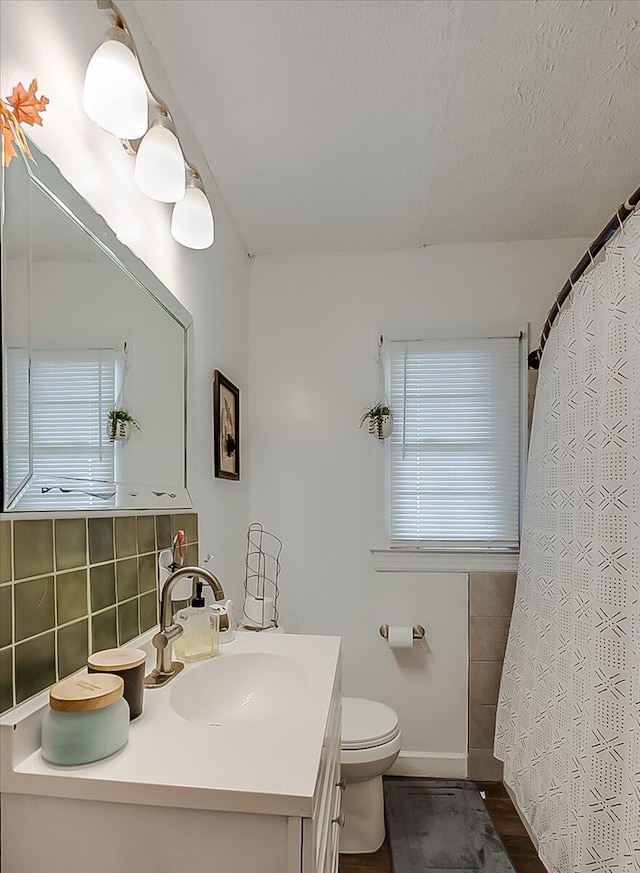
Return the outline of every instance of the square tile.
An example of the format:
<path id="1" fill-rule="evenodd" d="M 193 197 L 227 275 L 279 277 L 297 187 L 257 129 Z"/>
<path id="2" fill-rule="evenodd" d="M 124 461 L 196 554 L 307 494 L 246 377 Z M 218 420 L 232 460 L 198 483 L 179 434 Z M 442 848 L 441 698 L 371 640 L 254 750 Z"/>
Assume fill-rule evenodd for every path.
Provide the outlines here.
<path id="1" fill-rule="evenodd" d="M 496 704 L 497 702 L 502 671 L 502 662 L 496 661 L 471 661 L 469 665 L 469 702 L 477 704 Z"/>
<path id="2" fill-rule="evenodd" d="M 198 543 L 193 543 L 195 544 L 190 544 L 185 547 L 185 566 L 198 566 Z"/>
<path id="3" fill-rule="evenodd" d="M 118 644 L 121 646 L 128 642 L 139 634 L 138 598 L 119 604 L 117 610 L 118 616 Z"/>
<path id="4" fill-rule="evenodd" d="M 107 607 L 115 604 L 116 600 L 115 577 L 115 565 L 111 563 L 95 567 L 90 567 L 91 610 L 95 612 Z"/>
<path id="5" fill-rule="evenodd" d="M 0 521 L 0 583 L 10 581 L 12 577 L 12 556 L 11 533 L 11 522 L 7 521 Z"/>
<path id="6" fill-rule="evenodd" d="M 503 775 L 503 763 L 494 757 L 491 749 L 469 749 L 468 758 L 468 779 L 497 782 L 501 782 Z"/>
<path id="7" fill-rule="evenodd" d="M 13 642 L 13 619 L 12 615 L 13 609 L 13 585 L 6 585 L 0 588 L 0 648 L 9 645 Z"/>
<path id="8" fill-rule="evenodd" d="M 54 581 L 53 575 L 37 579 L 33 579 L 25 582 L 15 583 L 14 590 L 15 627 L 16 640 L 22 640 L 53 628 L 55 624 L 55 604 Z"/>
<path id="9" fill-rule="evenodd" d="M 158 550 L 169 548 L 171 548 L 173 539 L 172 523 L 170 515 L 158 515 L 156 518 L 157 544 Z"/>
<path id="10" fill-rule="evenodd" d="M 155 551 L 155 527 L 154 516 L 137 516 L 137 534 L 138 554 L 143 554 Z"/>
<path id="11" fill-rule="evenodd" d="M 158 600 L 155 592 L 151 592 L 140 597 L 140 631 L 141 633 L 153 627 L 158 621 Z"/>
<path id="12" fill-rule="evenodd" d="M 116 584 L 117 598 L 118 602 L 129 599 L 138 594 L 138 562 L 136 557 L 116 562 Z"/>
<path id="13" fill-rule="evenodd" d="M 57 633 L 58 665 L 58 678 L 61 679 L 82 668 L 86 663 L 88 655 L 88 618 L 59 629 Z"/>
<path id="14" fill-rule="evenodd" d="M 116 610 L 115 607 L 92 617 L 92 653 L 111 648 L 117 647 L 117 623 Z"/>
<path id="15" fill-rule="evenodd" d="M 0 650 L 0 714 L 13 706 L 13 650 L 10 648 Z"/>
<path id="16" fill-rule="evenodd" d="M 140 593 L 151 591 L 156 592 L 158 585 L 157 580 L 156 553 L 139 556 L 138 561 L 138 571 L 139 587 Z"/>
<path id="17" fill-rule="evenodd" d="M 510 623 L 510 618 L 472 616 L 469 620 L 469 660 L 503 661 Z"/>
<path id="18" fill-rule="evenodd" d="M 471 704 L 469 707 L 469 747 L 479 749 L 493 749 L 495 731 L 496 713 L 497 707 L 494 705 L 483 705 Z"/>
<path id="19" fill-rule="evenodd" d="M 53 524 L 52 519 L 46 520 L 23 520 L 13 522 L 14 556 L 15 579 L 21 579 L 34 576 L 40 576 L 53 572 Z"/>
<path id="20" fill-rule="evenodd" d="M 80 618 L 87 614 L 87 568 L 65 573 L 57 573 L 56 578 L 57 624 L 61 625 Z"/>
<path id="21" fill-rule="evenodd" d="M 172 516 L 172 527 L 174 536 L 178 529 L 184 530 L 185 534 L 185 543 L 190 544 L 198 541 L 198 517 L 196 513 L 185 513 Z"/>
<path id="22" fill-rule="evenodd" d="M 137 554 L 137 528 L 135 516 L 115 517 L 115 540 L 116 558 L 128 557 Z"/>
<path id="23" fill-rule="evenodd" d="M 15 645 L 16 701 L 18 704 L 55 683 L 56 679 L 55 656 L 55 635 L 53 631 Z"/>
<path id="24" fill-rule="evenodd" d="M 54 520 L 56 571 L 74 569 L 87 566 L 87 543 L 86 520 L 82 518 L 70 518 L 68 519 L 58 519 Z"/>
<path id="25" fill-rule="evenodd" d="M 89 518 L 88 523 L 89 549 L 89 562 L 92 564 L 113 561 L 114 555 L 113 518 L 109 517 Z"/>
<path id="26" fill-rule="evenodd" d="M 469 593 L 470 615 L 475 616 L 504 617 L 510 617 L 512 613 L 516 581 L 516 573 L 471 573 L 469 577 Z"/>

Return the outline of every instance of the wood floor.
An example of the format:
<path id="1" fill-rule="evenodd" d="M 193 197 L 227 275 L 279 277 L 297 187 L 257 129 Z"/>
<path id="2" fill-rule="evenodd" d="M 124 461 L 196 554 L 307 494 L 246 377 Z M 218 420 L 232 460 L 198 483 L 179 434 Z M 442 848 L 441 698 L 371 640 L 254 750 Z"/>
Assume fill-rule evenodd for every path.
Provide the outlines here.
<path id="1" fill-rule="evenodd" d="M 486 794 L 485 805 L 517 873 L 546 873 L 546 869 L 541 862 L 522 822 L 519 817 L 503 784 L 492 782 L 476 782 L 477 787 Z M 363 855 L 340 855 L 339 873 L 394 873 L 388 840 L 383 845 L 376 853 Z"/>

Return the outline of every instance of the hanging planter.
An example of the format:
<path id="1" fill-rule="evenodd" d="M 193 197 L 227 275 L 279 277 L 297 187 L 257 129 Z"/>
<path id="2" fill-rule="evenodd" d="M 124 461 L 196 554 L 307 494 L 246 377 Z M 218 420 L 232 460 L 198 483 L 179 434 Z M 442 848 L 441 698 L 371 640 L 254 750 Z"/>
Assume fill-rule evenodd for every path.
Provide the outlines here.
<path id="1" fill-rule="evenodd" d="M 370 434 L 380 440 L 388 439 L 391 435 L 393 430 L 393 418 L 391 409 L 386 405 L 382 403 L 378 403 L 363 414 L 360 421 L 360 428 L 368 421 L 368 430 Z"/>
<path id="2" fill-rule="evenodd" d="M 140 431 L 140 425 L 138 421 L 132 417 L 128 411 L 120 409 L 114 409 L 109 412 L 107 426 L 107 432 L 109 440 L 113 442 L 118 441 L 126 441 L 130 436 L 132 426 Z"/>

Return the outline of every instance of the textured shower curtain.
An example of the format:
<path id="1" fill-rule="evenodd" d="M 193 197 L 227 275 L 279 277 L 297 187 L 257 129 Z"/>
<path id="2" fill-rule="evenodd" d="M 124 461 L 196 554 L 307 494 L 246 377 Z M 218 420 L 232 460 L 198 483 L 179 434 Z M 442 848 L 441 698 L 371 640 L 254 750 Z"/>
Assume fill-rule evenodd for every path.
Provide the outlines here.
<path id="1" fill-rule="evenodd" d="M 608 246 L 604 260 L 580 280 L 553 327 L 542 358 L 533 419 L 517 590 L 500 691 L 495 749 L 505 765 L 505 777 L 538 840 L 541 858 L 551 873 L 638 873 L 640 869 L 640 215 L 635 214 Z"/>

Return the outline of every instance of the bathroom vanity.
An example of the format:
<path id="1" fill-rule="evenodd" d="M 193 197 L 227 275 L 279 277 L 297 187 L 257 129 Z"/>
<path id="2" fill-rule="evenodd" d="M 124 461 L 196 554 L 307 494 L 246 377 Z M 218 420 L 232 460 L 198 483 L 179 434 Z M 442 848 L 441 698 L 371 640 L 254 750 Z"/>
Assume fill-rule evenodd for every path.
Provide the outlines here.
<path id="1" fill-rule="evenodd" d="M 229 873 L 336 873 L 341 819 L 340 746 L 340 639 L 332 637 L 241 633 L 214 659 L 189 665 L 165 687 L 146 691 L 143 715 L 131 724 L 129 742 L 121 752 L 102 761 L 77 767 L 59 768 L 44 761 L 39 750 L 39 731 L 47 700 L 46 693 L 6 714 L 0 721 L 3 868 L 6 873 L 88 873 L 155 873 L 159 870 Z M 149 648 L 149 634 L 136 642 Z"/>

